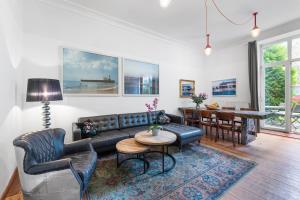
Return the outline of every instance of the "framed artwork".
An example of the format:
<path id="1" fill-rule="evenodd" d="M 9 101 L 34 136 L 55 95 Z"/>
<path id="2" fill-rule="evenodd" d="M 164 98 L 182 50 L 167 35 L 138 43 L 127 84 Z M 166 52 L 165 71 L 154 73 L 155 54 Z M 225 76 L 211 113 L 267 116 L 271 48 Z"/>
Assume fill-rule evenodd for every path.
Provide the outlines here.
<path id="1" fill-rule="evenodd" d="M 215 96 L 236 96 L 236 85 L 237 83 L 235 78 L 231 79 L 227 79 L 223 80 L 213 81 L 212 86 L 212 95 Z"/>
<path id="2" fill-rule="evenodd" d="M 126 96 L 154 96 L 159 95 L 159 65 L 157 64 L 148 63 L 124 58 L 123 61 L 123 94 Z"/>
<path id="3" fill-rule="evenodd" d="M 119 94 L 119 67 L 120 61 L 118 57 L 109 56 L 101 54 L 74 49 L 68 48 L 62 48 L 62 83 L 63 93 L 66 95 L 79 95 L 83 96 L 90 95 L 104 95 L 113 96 Z"/>
<path id="4" fill-rule="evenodd" d="M 195 90 L 195 81 L 193 80 L 185 80 L 181 79 L 179 82 L 180 88 L 180 97 L 183 98 L 190 98 L 193 94 L 194 96 Z"/>

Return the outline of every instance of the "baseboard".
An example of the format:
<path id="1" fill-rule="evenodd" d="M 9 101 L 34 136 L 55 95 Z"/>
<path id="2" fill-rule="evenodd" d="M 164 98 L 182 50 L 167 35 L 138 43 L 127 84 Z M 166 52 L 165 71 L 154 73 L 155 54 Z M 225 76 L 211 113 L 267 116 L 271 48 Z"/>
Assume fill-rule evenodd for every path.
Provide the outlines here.
<path id="1" fill-rule="evenodd" d="M 15 181 L 16 180 L 18 175 L 18 171 L 16 167 L 13 173 L 10 178 L 9 182 L 6 187 L 4 191 L 1 196 L 0 200 L 5 200 L 5 199 L 8 195 L 9 191 L 12 186 L 12 185 Z"/>

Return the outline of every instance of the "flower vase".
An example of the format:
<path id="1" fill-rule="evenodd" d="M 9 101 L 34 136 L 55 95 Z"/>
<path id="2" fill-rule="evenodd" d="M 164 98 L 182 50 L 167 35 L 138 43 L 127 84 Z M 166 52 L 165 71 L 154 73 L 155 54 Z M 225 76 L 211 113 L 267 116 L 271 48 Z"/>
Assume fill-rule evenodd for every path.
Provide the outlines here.
<path id="1" fill-rule="evenodd" d="M 196 104 L 196 109 L 199 110 L 200 108 L 200 104 Z"/>
<path id="2" fill-rule="evenodd" d="M 160 128 L 153 128 L 152 130 L 152 134 L 153 136 L 157 136 L 159 134 L 160 130 Z"/>

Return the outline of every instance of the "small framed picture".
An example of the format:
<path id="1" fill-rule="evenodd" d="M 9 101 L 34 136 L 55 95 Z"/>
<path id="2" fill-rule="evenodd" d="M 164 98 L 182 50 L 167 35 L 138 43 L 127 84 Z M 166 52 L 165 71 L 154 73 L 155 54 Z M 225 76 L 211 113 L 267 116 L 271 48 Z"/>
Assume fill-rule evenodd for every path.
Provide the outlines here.
<path id="1" fill-rule="evenodd" d="M 213 96 L 236 96 L 236 90 L 237 82 L 235 78 L 231 79 L 229 79 L 214 81 L 212 83 L 212 92 Z"/>
<path id="2" fill-rule="evenodd" d="M 179 82 L 180 88 L 180 97 L 183 98 L 190 98 L 193 94 L 194 96 L 195 90 L 195 81 L 193 80 L 185 80 L 181 79 Z"/>

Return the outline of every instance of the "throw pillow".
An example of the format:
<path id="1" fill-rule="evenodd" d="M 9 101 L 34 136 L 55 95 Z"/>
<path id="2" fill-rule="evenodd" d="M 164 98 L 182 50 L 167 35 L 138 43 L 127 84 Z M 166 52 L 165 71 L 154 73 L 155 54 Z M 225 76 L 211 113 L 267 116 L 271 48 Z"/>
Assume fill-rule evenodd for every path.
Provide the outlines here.
<path id="1" fill-rule="evenodd" d="M 171 120 L 170 119 L 165 113 L 161 113 L 158 117 L 158 123 L 164 125 L 162 124 L 166 124 L 170 123 Z"/>
<path id="2" fill-rule="evenodd" d="M 81 123 L 77 123 L 78 128 L 82 129 L 81 130 L 81 131 L 83 138 L 95 136 L 97 132 L 95 125 L 96 124 L 91 121 L 92 120 L 89 120 L 85 121 Z"/>

